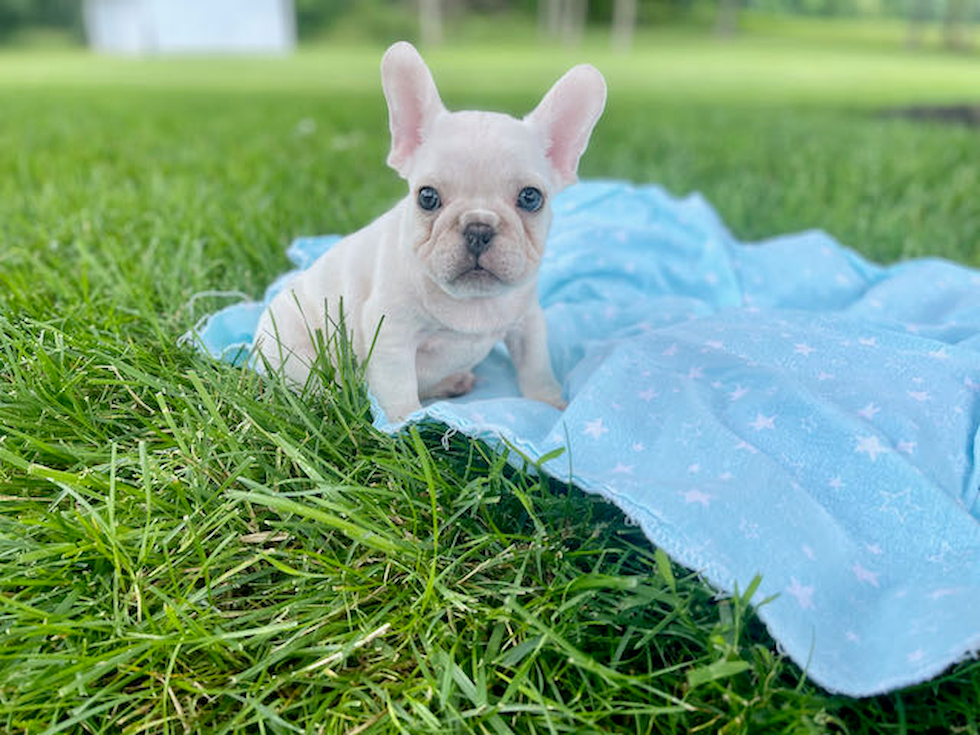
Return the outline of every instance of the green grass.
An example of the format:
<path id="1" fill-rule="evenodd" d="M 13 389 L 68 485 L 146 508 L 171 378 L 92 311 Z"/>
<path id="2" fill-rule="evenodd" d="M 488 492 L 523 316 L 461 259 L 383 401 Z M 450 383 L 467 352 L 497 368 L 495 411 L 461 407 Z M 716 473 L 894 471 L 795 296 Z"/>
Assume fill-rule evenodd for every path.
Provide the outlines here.
<path id="1" fill-rule="evenodd" d="M 720 599 L 691 572 L 674 567 L 607 503 L 514 469 L 479 445 L 432 430 L 395 438 L 373 432 L 362 392 L 355 386 L 302 400 L 271 381 L 199 357 L 175 341 L 217 298 L 190 299 L 199 290 L 260 291 L 286 264 L 282 249 L 295 234 L 352 231 L 401 194 L 402 184 L 382 165 L 388 141 L 374 49 L 330 49 L 272 61 L 122 61 L 69 54 L 0 53 L 0 641 L 0 731 L 18 732 L 806 732 L 979 731 L 980 664 L 963 662 L 932 683 L 861 702 L 826 694 L 780 655 L 743 597 Z M 980 266 L 980 140 L 973 131 L 883 119 L 879 106 L 933 99 L 975 100 L 978 59 L 808 47 L 798 52 L 778 40 L 744 40 L 727 45 L 652 34 L 636 57 L 616 57 L 593 40 L 582 53 L 608 73 L 611 102 L 583 164 L 583 174 L 660 182 L 676 192 L 703 190 L 739 236 L 756 238 L 806 227 L 823 227 L 878 260 L 933 254 Z M 431 57 L 447 103 L 526 111 L 576 52 L 486 48 L 440 50 Z"/>

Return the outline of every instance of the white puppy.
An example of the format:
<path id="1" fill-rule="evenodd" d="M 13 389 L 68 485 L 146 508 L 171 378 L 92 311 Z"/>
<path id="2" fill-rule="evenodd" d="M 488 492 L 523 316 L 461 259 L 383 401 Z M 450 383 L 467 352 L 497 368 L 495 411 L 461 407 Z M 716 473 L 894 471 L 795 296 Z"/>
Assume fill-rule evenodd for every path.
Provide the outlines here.
<path id="1" fill-rule="evenodd" d="M 523 396 L 563 408 L 565 404 L 549 360 L 544 314 L 537 300 L 537 274 L 551 220 L 550 199 L 576 178 L 577 164 L 606 100 L 602 75 L 588 64 L 574 67 L 557 82 L 534 111 L 521 120 L 499 113 L 475 111 L 447 112 L 429 71 L 414 47 L 402 41 L 389 48 L 380 64 L 393 144 L 386 162 L 409 182 L 409 195 L 371 224 L 342 240 L 286 286 L 262 315 L 256 333 L 256 346 L 272 367 L 282 369 L 289 380 L 305 384 L 317 354 L 312 335 L 327 330 L 342 304 L 355 355 L 365 361 L 367 383 L 391 421 L 399 421 L 420 408 L 420 400 L 464 394 L 474 385 L 473 369 L 501 339 L 506 343 Z"/>

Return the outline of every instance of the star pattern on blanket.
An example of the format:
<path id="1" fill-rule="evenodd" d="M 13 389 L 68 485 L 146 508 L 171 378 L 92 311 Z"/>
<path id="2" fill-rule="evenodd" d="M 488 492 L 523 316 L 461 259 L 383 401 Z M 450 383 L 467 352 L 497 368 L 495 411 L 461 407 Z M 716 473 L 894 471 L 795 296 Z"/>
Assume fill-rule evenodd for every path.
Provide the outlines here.
<path id="1" fill-rule="evenodd" d="M 706 508 L 710 505 L 714 496 L 711 495 L 698 489 L 689 489 L 682 494 L 686 504 L 699 504 Z"/>
<path id="2" fill-rule="evenodd" d="M 858 415 L 869 421 L 873 421 L 874 419 L 881 410 L 881 408 L 870 401 L 864 408 L 857 412 Z"/>
<path id="3" fill-rule="evenodd" d="M 870 584 L 875 587 L 879 587 L 879 582 L 878 580 L 879 574 L 871 571 L 867 569 L 859 563 L 855 562 L 851 568 L 855 578 L 862 582 Z"/>
<path id="4" fill-rule="evenodd" d="M 815 591 L 815 587 L 802 585 L 795 577 L 791 577 L 791 585 L 784 590 L 796 599 L 800 608 L 805 610 L 814 608 L 813 597 Z"/>
<path id="5" fill-rule="evenodd" d="M 592 437 L 597 440 L 601 438 L 603 434 L 608 433 L 609 429 L 604 426 L 603 418 L 600 417 L 586 423 L 582 433 Z"/>
<path id="6" fill-rule="evenodd" d="M 746 396 L 750 391 L 750 389 L 742 386 L 741 384 L 736 384 L 735 388 L 731 391 L 728 395 L 731 401 L 737 401 Z"/>
<path id="7" fill-rule="evenodd" d="M 870 436 L 857 436 L 857 444 L 853 452 L 867 454 L 872 462 L 876 462 L 880 455 L 890 452 L 890 449 L 882 444 L 879 438 L 875 434 Z"/>

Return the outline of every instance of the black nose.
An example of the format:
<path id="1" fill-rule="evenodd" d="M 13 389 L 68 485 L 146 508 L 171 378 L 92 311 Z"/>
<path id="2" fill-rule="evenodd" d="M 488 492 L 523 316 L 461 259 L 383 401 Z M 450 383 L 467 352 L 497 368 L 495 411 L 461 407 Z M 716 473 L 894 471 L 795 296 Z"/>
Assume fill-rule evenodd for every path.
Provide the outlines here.
<path id="1" fill-rule="evenodd" d="M 475 256 L 479 256 L 488 249 L 492 240 L 495 235 L 495 230 L 491 225 L 484 223 L 474 222 L 467 225 L 463 231 L 463 236 L 466 242 L 467 249 Z"/>

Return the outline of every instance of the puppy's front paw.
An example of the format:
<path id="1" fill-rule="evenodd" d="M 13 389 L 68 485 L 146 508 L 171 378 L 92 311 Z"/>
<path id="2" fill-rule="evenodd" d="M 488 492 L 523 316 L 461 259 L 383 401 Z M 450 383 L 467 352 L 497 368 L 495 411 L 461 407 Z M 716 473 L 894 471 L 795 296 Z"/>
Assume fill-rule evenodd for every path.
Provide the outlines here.
<path id="1" fill-rule="evenodd" d="M 388 422 L 395 424 L 403 422 L 408 416 L 417 411 L 421 410 L 421 405 L 418 401 L 414 403 L 409 403 L 393 405 L 386 405 L 382 406 Z"/>
<path id="2" fill-rule="evenodd" d="M 542 386 L 526 391 L 524 395 L 530 399 L 546 403 L 562 411 L 566 408 L 568 404 L 563 398 L 560 386 L 556 382 L 551 385 Z"/>

